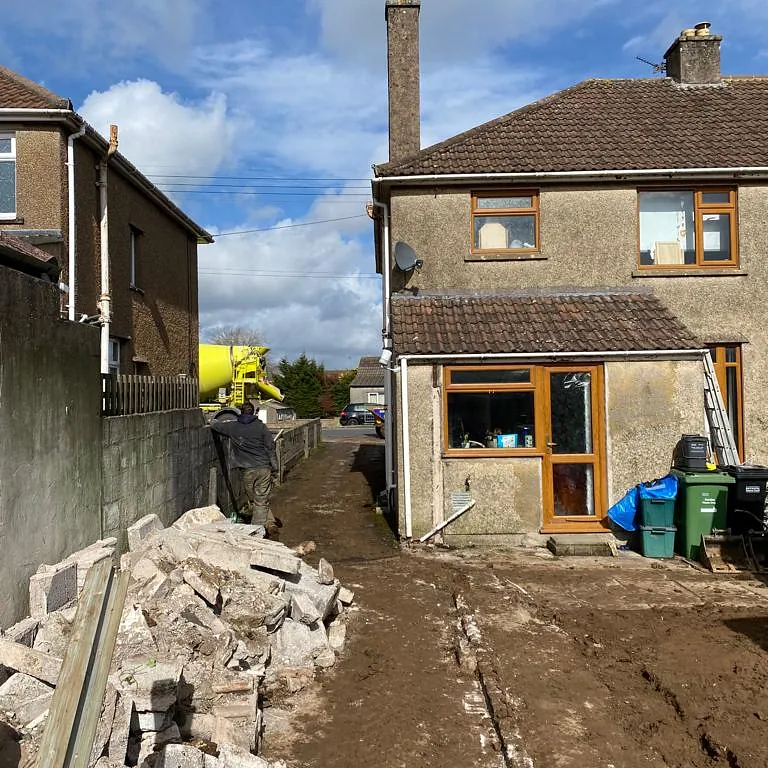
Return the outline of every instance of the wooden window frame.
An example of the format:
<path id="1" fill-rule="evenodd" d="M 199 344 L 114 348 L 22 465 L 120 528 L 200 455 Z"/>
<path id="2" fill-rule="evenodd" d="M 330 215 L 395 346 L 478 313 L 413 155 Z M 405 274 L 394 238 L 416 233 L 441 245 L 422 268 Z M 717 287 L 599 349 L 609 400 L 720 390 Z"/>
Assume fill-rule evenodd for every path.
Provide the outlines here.
<path id="1" fill-rule="evenodd" d="M 540 252 L 540 195 L 538 189 L 512 189 L 496 190 L 489 191 L 474 191 L 471 195 L 470 240 L 471 245 L 470 252 L 474 254 L 528 254 Z M 507 216 L 530 216 L 534 216 L 534 225 L 535 243 L 533 248 L 500 248 L 482 249 L 475 245 L 475 218 L 483 218 Z M 477 204 L 478 198 L 527 197 L 531 197 L 531 207 L 525 208 L 479 208 Z"/>
<path id="2" fill-rule="evenodd" d="M 738 237 L 738 187 L 720 186 L 715 187 L 697 186 L 677 186 L 675 187 L 655 187 L 639 188 L 637 196 L 637 269 L 643 271 L 688 270 L 706 270 L 739 266 Z M 696 264 L 669 264 L 661 265 L 641 263 L 640 216 L 640 195 L 648 192 L 692 192 L 694 201 L 694 232 Z M 730 214 L 730 260 L 705 261 L 703 245 L 703 217 L 707 214 Z M 727 193 L 730 200 L 726 203 L 703 203 L 703 195 L 711 193 Z"/>
<path id="3" fill-rule="evenodd" d="M 450 458 L 519 457 L 542 457 L 544 450 L 543 415 L 540 411 L 543 402 L 542 391 L 541 367 L 534 364 L 525 365 L 459 365 L 443 366 L 443 456 Z M 450 447 L 450 436 L 448 406 L 449 393 L 493 394 L 502 392 L 532 392 L 533 399 L 534 446 L 527 448 L 523 446 L 514 448 L 458 448 Z M 458 370 L 465 371 L 475 370 L 485 372 L 491 371 L 530 370 L 530 381 L 515 383 L 487 383 L 457 384 L 451 383 L 451 373 Z"/>

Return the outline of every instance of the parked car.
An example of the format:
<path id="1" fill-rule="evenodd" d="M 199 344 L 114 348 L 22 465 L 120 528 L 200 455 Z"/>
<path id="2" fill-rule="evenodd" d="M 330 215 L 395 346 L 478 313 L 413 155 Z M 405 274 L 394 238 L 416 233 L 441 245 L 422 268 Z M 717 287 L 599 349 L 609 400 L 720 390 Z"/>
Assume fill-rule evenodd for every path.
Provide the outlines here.
<path id="1" fill-rule="evenodd" d="M 386 409 L 382 407 L 374 408 L 372 410 L 374 417 L 375 430 L 378 437 L 383 439 L 385 436 L 384 431 L 385 425 Z"/>
<path id="2" fill-rule="evenodd" d="M 341 426 L 367 424 L 374 424 L 374 416 L 370 406 L 364 403 L 351 403 L 346 405 L 340 414 L 339 418 Z"/>

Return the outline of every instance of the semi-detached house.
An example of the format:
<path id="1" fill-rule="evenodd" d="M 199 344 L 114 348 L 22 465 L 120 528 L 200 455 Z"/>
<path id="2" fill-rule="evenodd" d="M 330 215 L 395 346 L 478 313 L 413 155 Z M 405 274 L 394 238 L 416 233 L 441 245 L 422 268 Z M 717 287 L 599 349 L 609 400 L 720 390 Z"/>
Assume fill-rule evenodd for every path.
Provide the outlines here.
<path id="1" fill-rule="evenodd" d="M 388 368 L 387 485 L 403 537 L 419 537 L 473 500 L 474 507 L 443 530 L 449 542 L 513 541 L 532 533 L 604 531 L 607 509 L 635 484 L 665 475 L 680 434 L 705 432 L 703 350 L 710 350 L 741 458 L 768 464 L 768 374 L 764 300 L 768 286 L 768 78 L 721 75 L 720 38 L 704 23 L 682 32 L 665 53 L 665 74 L 645 79 L 589 79 L 424 150 L 419 144 L 418 0 L 387 0 L 391 158 L 374 169 L 376 256 L 384 287 L 383 358 Z"/>
<path id="2" fill-rule="evenodd" d="M 60 267 L 62 317 L 75 321 L 103 325 L 102 370 L 111 372 L 197 376 L 198 332 L 197 246 L 213 239 L 73 110 L 71 102 L 10 70 L 0 67 L 0 231 L 47 252 Z"/>

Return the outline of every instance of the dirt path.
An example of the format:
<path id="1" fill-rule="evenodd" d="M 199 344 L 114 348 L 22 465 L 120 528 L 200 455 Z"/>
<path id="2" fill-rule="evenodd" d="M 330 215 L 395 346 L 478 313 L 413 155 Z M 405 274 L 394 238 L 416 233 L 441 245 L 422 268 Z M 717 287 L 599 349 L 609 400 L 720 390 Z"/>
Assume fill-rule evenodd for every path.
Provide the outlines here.
<path id="1" fill-rule="evenodd" d="M 289 703 L 268 701 L 264 756 L 299 766 L 354 768 L 364 766 L 513 766 L 630 768 L 652 766 L 764 768 L 768 763 L 768 590 L 760 581 L 727 579 L 700 572 L 678 561 L 661 563 L 642 559 L 555 559 L 543 550 L 401 551 L 384 519 L 375 512 L 373 501 L 381 483 L 383 458 L 381 441 L 365 439 L 325 444 L 274 496 L 274 511 L 286 522 L 281 539 L 290 545 L 312 538 L 319 549 L 306 559 L 328 558 L 343 584 L 356 592 L 345 651 L 335 667 Z"/>

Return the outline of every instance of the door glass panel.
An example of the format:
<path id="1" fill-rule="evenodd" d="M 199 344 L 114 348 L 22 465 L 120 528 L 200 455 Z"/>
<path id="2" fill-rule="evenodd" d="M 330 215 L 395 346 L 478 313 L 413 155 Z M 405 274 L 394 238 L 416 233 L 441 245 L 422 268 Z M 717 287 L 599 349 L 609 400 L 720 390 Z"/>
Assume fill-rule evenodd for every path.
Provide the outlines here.
<path id="1" fill-rule="evenodd" d="M 737 370 L 734 366 L 726 368 L 726 405 L 732 432 L 735 438 L 739 435 L 738 426 L 738 393 Z"/>
<path id="2" fill-rule="evenodd" d="M 554 516 L 594 516 L 595 512 L 594 495 L 593 468 L 592 464 L 553 464 L 554 505 Z"/>
<path id="3" fill-rule="evenodd" d="M 566 372 L 550 374 L 551 434 L 552 452 L 556 454 L 591 454 L 593 450 L 592 440 L 591 403 L 591 374 L 587 372 Z"/>

